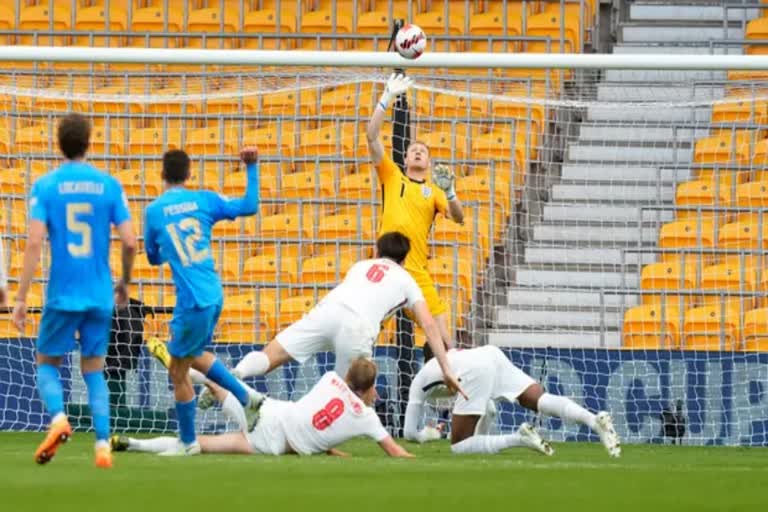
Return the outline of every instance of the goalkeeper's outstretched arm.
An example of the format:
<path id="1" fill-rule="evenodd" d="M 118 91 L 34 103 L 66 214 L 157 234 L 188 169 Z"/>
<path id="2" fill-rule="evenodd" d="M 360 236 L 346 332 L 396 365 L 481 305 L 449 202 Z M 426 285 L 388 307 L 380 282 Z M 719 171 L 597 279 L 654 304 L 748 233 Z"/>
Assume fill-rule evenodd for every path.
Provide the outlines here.
<path id="1" fill-rule="evenodd" d="M 381 96 L 367 127 L 367 139 L 370 157 L 374 165 L 378 165 L 384 157 L 384 148 L 380 138 L 382 125 L 387 114 L 387 111 L 392 101 L 402 94 L 408 91 L 413 83 L 412 79 L 402 74 L 392 74 L 388 80 L 384 91 Z"/>

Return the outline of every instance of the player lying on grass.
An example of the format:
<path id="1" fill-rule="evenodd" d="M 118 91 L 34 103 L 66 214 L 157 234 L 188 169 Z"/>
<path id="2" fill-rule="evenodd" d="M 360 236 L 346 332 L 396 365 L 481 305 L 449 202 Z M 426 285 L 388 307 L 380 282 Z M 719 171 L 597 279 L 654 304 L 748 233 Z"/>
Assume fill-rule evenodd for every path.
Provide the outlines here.
<path id="1" fill-rule="evenodd" d="M 164 153 L 162 175 L 166 191 L 146 207 L 144 242 L 148 261 L 153 265 L 169 263 L 177 294 L 177 300 L 170 326 L 172 338 L 167 347 L 170 354 L 169 373 L 173 383 L 180 437 L 183 448 L 167 455 L 193 455 L 201 452 L 195 432 L 196 397 L 189 375 L 190 368 L 194 368 L 211 380 L 231 391 L 242 406 L 255 408 L 260 398 L 235 378 L 213 354 L 204 350 L 211 341 L 223 304 L 223 290 L 211 251 L 211 233 L 213 225 L 218 222 L 256 214 L 259 204 L 259 174 L 257 149 L 245 146 L 240 155 L 247 171 L 247 185 L 244 197 L 232 199 L 208 190 L 191 190 L 185 187 L 190 177 L 190 159 L 181 149 Z"/>
<path id="2" fill-rule="evenodd" d="M 394 457 L 413 457 L 407 451 L 398 445 L 386 431 L 371 406 L 378 397 L 375 388 L 377 369 L 374 363 L 361 357 L 352 362 L 344 379 L 334 372 L 327 372 L 306 395 L 296 402 L 276 400 L 266 398 L 261 406 L 258 419 L 252 427 L 243 422 L 242 407 L 232 394 L 217 386 L 211 386 L 216 398 L 222 401 L 223 412 L 241 426 L 241 431 L 216 435 L 200 435 L 199 442 L 203 453 L 259 454 L 270 455 L 298 454 L 303 455 L 326 453 L 333 455 L 347 455 L 333 448 L 355 437 L 366 436 L 376 441 L 387 454 Z M 176 438 L 164 437 L 142 440 L 113 435 L 112 442 L 113 450 L 161 453 L 174 450 L 178 442 Z"/>
<path id="3" fill-rule="evenodd" d="M 55 455 L 60 444 L 67 441 L 73 432 L 64 410 L 64 395 L 59 369 L 65 356 L 79 346 L 82 376 L 87 388 L 96 439 L 95 465 L 102 468 L 112 468 L 112 458 L 108 444 L 110 424 L 108 389 L 104 376 L 104 365 L 108 344 L 114 302 L 126 304 L 137 240 L 131 222 L 125 195 L 119 182 L 108 174 L 97 169 L 84 160 L 90 144 L 91 123 L 81 115 L 70 114 L 60 120 L 57 131 L 58 144 L 64 158 L 60 166 L 34 182 L 30 195 L 29 231 L 26 243 L 23 267 L 13 313 L 13 323 L 23 334 L 26 322 L 26 299 L 47 236 L 50 247 L 50 266 L 46 302 L 43 312 L 36 346 L 37 388 L 45 409 L 52 418 L 47 435 L 35 453 L 36 463 L 48 463 Z M 117 228 L 122 245 L 122 278 L 114 288 L 108 259 L 112 225 Z"/>
<path id="4" fill-rule="evenodd" d="M 518 447 L 529 447 L 550 456 L 555 452 L 548 443 L 544 442 L 530 425 L 524 423 L 516 433 L 508 435 L 487 435 L 495 422 L 495 401 L 516 402 L 528 409 L 569 422 L 585 425 L 597 433 L 611 457 L 621 456 L 620 441 L 614 429 L 612 419 L 607 412 L 591 413 L 568 398 L 547 393 L 539 384 L 512 363 L 497 346 L 484 346 L 472 349 L 449 351 L 448 358 L 470 398 L 457 396 L 452 409 L 451 432 L 452 451 L 459 454 L 478 453 L 493 454 L 507 448 Z M 410 389 L 403 436 L 410 441 L 423 442 L 434 439 L 434 429 L 418 429 L 423 417 L 423 407 L 427 400 L 454 396 L 444 385 L 437 365 L 430 359 L 413 379 Z"/>
<path id="5" fill-rule="evenodd" d="M 361 356 L 370 358 L 381 324 L 401 307 L 409 307 L 424 330 L 446 384 L 453 390 L 461 392 L 459 385 L 447 361 L 445 345 L 421 291 L 411 275 L 401 267 L 410 249 L 410 240 L 398 231 L 381 235 L 376 243 L 376 258 L 359 262 L 352 266 L 341 283 L 304 317 L 281 332 L 261 351 L 250 352 L 239 362 L 233 372 L 239 379 L 262 375 L 292 360 L 303 363 L 321 351 L 333 351 L 336 356 L 336 373 L 345 375 L 351 361 Z M 201 396 L 201 407 L 212 405 L 209 394 Z"/>

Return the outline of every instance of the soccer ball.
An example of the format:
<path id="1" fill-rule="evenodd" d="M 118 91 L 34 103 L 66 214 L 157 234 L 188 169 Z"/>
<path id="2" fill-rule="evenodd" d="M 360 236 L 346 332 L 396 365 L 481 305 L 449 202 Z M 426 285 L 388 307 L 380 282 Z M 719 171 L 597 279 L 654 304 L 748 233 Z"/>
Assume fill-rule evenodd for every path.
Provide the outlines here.
<path id="1" fill-rule="evenodd" d="M 395 47 L 399 54 L 406 59 L 416 59 L 424 52 L 426 45 L 426 36 L 421 28 L 412 24 L 407 24 L 400 28 L 396 36 Z"/>

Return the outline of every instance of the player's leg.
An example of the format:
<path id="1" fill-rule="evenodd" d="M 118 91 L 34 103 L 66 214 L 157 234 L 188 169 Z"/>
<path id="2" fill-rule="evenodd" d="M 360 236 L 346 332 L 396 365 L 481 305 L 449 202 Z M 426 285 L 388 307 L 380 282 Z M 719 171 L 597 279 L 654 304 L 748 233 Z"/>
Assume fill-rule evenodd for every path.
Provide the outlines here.
<path id="1" fill-rule="evenodd" d="M 262 351 L 254 351 L 247 353 L 236 366 L 233 372 L 238 378 L 245 378 L 264 375 L 281 366 L 293 360 L 277 339 L 274 339 L 266 345 Z"/>
<path id="2" fill-rule="evenodd" d="M 80 336 L 81 360 L 81 372 L 88 391 L 88 400 L 91 411 L 96 440 L 95 450 L 96 454 L 95 462 L 98 467 L 109 468 L 113 465 L 109 446 L 110 426 L 110 415 L 109 390 L 104 374 L 104 363 L 108 345 L 111 325 L 111 310 L 92 310 L 84 314 L 84 318 L 78 329 Z"/>
<path id="3" fill-rule="evenodd" d="M 198 437 L 202 453 L 237 454 L 252 454 L 253 450 L 242 432 L 234 432 L 217 435 L 202 435 Z M 148 439 L 139 439 L 123 436 L 112 436 L 111 444 L 113 451 L 128 451 L 161 454 L 172 451 L 178 446 L 178 438 L 166 436 Z"/>
<path id="4" fill-rule="evenodd" d="M 427 304 L 430 312 L 435 319 L 441 336 L 448 349 L 454 345 L 453 340 L 453 336 L 448 327 L 448 306 L 440 297 L 436 287 L 431 277 L 426 271 L 420 270 L 414 270 L 409 268 L 408 270 L 420 288 Z"/>
<path id="5" fill-rule="evenodd" d="M 501 435 L 474 435 L 481 417 L 480 415 L 463 415 L 453 414 L 451 426 L 451 451 L 456 454 L 495 454 L 506 449 L 518 447 L 525 447 L 551 456 L 554 452 L 550 445 L 543 440 L 531 425 L 526 423 L 522 424 L 516 433 Z"/>
<path id="6" fill-rule="evenodd" d="M 567 422 L 585 425 L 599 434 L 601 440 L 611 457 L 619 457 L 621 452 L 620 440 L 614 429 L 612 419 L 608 413 L 603 411 L 597 414 L 593 414 L 569 398 L 546 393 L 540 384 L 534 382 L 516 399 L 522 406 L 549 416 L 557 417 Z"/>
<path id="7" fill-rule="evenodd" d="M 335 372 L 344 379 L 352 362 L 359 358 L 372 359 L 373 348 L 378 332 L 374 332 L 357 314 L 347 310 L 338 320 L 338 328 L 332 340 L 333 349 L 335 356 Z"/>
<path id="8" fill-rule="evenodd" d="M 72 434 L 72 430 L 64 411 L 63 389 L 59 372 L 59 368 L 64 355 L 75 348 L 75 341 L 74 336 L 77 320 L 71 313 L 61 312 L 47 308 L 43 311 L 38 339 L 36 345 L 36 356 L 37 368 L 36 377 L 38 393 L 45 409 L 51 417 L 51 421 L 46 437 L 36 450 L 35 459 L 37 463 L 44 464 L 50 461 L 54 456 L 59 446 L 68 440 Z"/>

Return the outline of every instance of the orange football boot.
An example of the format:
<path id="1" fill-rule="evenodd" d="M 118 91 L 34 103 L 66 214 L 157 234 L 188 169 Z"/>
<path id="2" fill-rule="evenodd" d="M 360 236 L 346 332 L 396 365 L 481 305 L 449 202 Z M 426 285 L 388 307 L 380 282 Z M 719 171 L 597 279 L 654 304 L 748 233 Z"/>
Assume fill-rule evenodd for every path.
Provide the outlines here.
<path id="1" fill-rule="evenodd" d="M 111 450 L 109 446 L 101 446 L 96 448 L 95 455 L 95 463 L 96 467 L 107 469 L 112 468 L 112 455 Z"/>
<path id="2" fill-rule="evenodd" d="M 66 417 L 50 424 L 47 435 L 44 440 L 38 447 L 35 453 L 35 461 L 39 464 L 45 464 L 51 461 L 60 445 L 67 442 L 70 438 L 72 434 L 72 429 Z"/>

